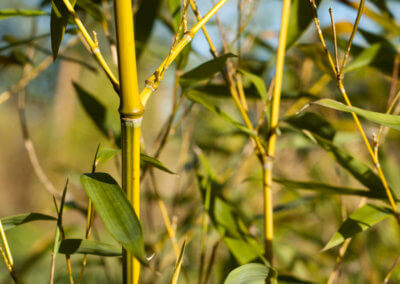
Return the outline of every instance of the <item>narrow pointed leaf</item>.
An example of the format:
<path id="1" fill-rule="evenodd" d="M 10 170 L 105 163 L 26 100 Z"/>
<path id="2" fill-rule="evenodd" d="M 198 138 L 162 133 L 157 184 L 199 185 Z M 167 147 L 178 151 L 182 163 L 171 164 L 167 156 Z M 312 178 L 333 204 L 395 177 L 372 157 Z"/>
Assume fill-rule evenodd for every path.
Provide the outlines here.
<path id="1" fill-rule="evenodd" d="M 268 101 L 268 94 L 266 86 L 264 80 L 260 77 L 256 75 L 241 69 L 239 71 L 248 79 L 250 80 L 257 90 L 258 93 L 262 99 L 266 102 Z"/>
<path id="2" fill-rule="evenodd" d="M 267 266 L 263 264 L 257 263 L 250 263 L 241 266 L 231 271 L 228 275 L 224 283 L 225 284 L 264 284 L 268 278 L 272 270 Z"/>
<path id="3" fill-rule="evenodd" d="M 231 123 L 241 131 L 247 134 L 252 136 L 256 136 L 256 134 L 245 126 L 232 118 L 218 106 L 202 93 L 199 92 L 195 90 L 189 90 L 187 94 L 188 99 L 200 104 L 215 114 L 216 114 L 225 120 Z"/>
<path id="4" fill-rule="evenodd" d="M 313 19 L 313 13 L 309 6 L 310 4 L 308 0 L 294 0 L 292 4 L 290 9 L 289 24 L 287 34 L 287 38 L 286 49 L 288 49 L 299 39 L 309 26 Z M 316 1 L 317 6 L 320 1 Z"/>
<path id="5" fill-rule="evenodd" d="M 384 207 L 380 207 L 371 204 L 367 204 L 353 212 L 343 223 L 338 230 L 323 249 L 325 251 L 341 244 L 347 239 L 353 237 L 353 236 L 370 228 L 391 215 L 392 211 Z"/>
<path id="6" fill-rule="evenodd" d="M 122 252 L 121 248 L 116 247 L 113 245 L 93 240 L 81 239 L 67 239 L 62 241 L 59 248 L 59 253 L 71 255 L 74 254 L 85 254 L 103 256 L 122 256 Z"/>
<path id="7" fill-rule="evenodd" d="M 27 213 L 1 218 L 1 220 L 4 230 L 6 231 L 20 225 L 31 222 L 36 221 L 56 221 L 57 219 L 55 217 L 39 213 L 33 213 Z"/>
<path id="8" fill-rule="evenodd" d="M 168 173 L 173 174 L 177 174 L 169 169 L 157 159 L 155 158 L 142 153 L 140 154 L 141 164 L 145 165 L 152 166 L 161 170 Z"/>
<path id="9" fill-rule="evenodd" d="M 181 268 L 183 261 L 183 257 L 186 245 L 186 240 L 182 245 L 179 256 L 178 257 L 175 265 L 173 274 L 171 282 L 171 284 L 177 284 L 178 282 L 179 277 Z"/>
<path id="10" fill-rule="evenodd" d="M 52 0 L 52 7 L 50 19 L 51 44 L 53 55 L 54 61 L 57 57 L 58 53 L 63 37 L 65 33 L 68 22 L 70 15 L 65 5 L 62 0 Z M 74 6 L 77 0 L 69 0 L 72 6 Z"/>
<path id="11" fill-rule="evenodd" d="M 119 149 L 109 148 L 105 147 L 101 147 L 97 153 L 96 158 L 96 165 L 101 164 L 103 164 L 113 157 L 117 154 L 121 152 L 121 150 Z"/>
<path id="12" fill-rule="evenodd" d="M 229 53 L 220 56 L 204 63 L 187 72 L 180 77 L 180 83 L 185 86 L 192 84 L 194 82 L 203 80 L 211 78 L 215 74 L 221 71 L 225 66 L 227 58 L 235 57 L 235 54 Z"/>
<path id="13" fill-rule="evenodd" d="M 130 252 L 140 261 L 144 264 L 147 263 L 145 255 L 141 225 L 131 205 L 117 182 L 109 175 L 105 173 L 95 173 L 91 174 L 85 174 L 81 176 L 81 182 L 90 199 L 92 200 L 95 208 L 111 236 L 121 244 L 124 248 Z"/>
<path id="14" fill-rule="evenodd" d="M 46 15 L 48 15 L 50 14 L 46 12 L 41 10 L 36 10 L 18 9 L 2 9 L 4 10 L 0 10 L 0 20 L 11 17 L 34 17 Z"/>
<path id="15" fill-rule="evenodd" d="M 379 124 L 398 130 L 400 130 L 400 116 L 387 114 L 376 112 L 366 110 L 356 107 L 350 107 L 339 102 L 329 99 L 323 99 L 314 103 L 319 105 L 337 110 L 346 112 L 351 113 L 353 112 L 366 119 Z"/>
<path id="16" fill-rule="evenodd" d="M 368 198 L 385 199 L 386 201 L 386 196 L 381 196 L 383 195 L 377 193 L 370 190 L 361 189 L 345 187 L 331 185 L 329 184 L 315 182 L 303 181 L 299 181 L 280 178 L 274 178 L 273 181 L 282 185 L 286 187 L 298 190 L 302 190 L 313 191 L 321 193 L 329 194 L 350 195 L 368 197 Z"/>
<path id="17" fill-rule="evenodd" d="M 73 82 L 74 88 L 78 96 L 79 100 L 83 107 L 86 112 L 101 132 L 108 138 L 108 129 L 106 123 L 106 113 L 107 111 L 105 106 L 99 101 L 89 92 L 77 83 Z"/>

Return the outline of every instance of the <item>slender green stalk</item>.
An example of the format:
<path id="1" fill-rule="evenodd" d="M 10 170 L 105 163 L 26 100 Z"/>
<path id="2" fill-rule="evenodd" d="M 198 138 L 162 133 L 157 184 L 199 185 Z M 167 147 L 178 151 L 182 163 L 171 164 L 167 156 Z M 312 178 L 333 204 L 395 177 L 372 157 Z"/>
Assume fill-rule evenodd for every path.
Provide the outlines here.
<path id="1" fill-rule="evenodd" d="M 4 248 L 4 252 L 2 248 L 1 251 L 7 267 L 9 271 L 11 276 L 15 282 L 16 283 L 18 283 L 18 279 L 14 264 L 13 258 L 8 243 L 2 224 L 1 219 L 0 222 L 0 232 L 1 240 L 3 244 Z M 1 245 L 0 247 L 1 249 Z"/>
<path id="2" fill-rule="evenodd" d="M 287 32 L 290 12 L 291 0 L 284 0 L 282 6 L 282 12 L 281 25 L 277 55 L 276 71 L 275 76 L 275 86 L 273 94 L 271 113 L 271 134 L 269 138 L 267 150 L 267 159 L 264 164 L 263 172 L 264 192 L 264 228 L 265 248 L 267 260 L 272 264 L 273 256 L 272 245 L 274 233 L 273 226 L 273 212 L 272 191 L 272 178 L 273 160 L 275 152 L 276 140 L 277 135 L 276 132 L 278 125 L 281 93 L 286 44 Z"/>

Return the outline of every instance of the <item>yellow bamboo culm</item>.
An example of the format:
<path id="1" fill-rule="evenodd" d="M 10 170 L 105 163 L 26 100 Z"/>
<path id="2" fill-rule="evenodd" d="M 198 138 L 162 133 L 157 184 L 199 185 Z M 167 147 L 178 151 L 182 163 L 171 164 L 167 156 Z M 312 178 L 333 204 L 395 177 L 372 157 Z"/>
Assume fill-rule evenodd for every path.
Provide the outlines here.
<path id="1" fill-rule="evenodd" d="M 117 37 L 118 62 L 120 85 L 120 106 L 119 110 L 121 118 L 122 146 L 122 186 L 127 196 L 127 198 L 132 205 L 139 219 L 140 213 L 140 144 L 141 124 L 144 108 L 140 99 L 138 84 L 134 35 L 132 5 L 131 0 L 115 0 L 114 2 Z M 125 250 L 124 254 L 123 273 L 124 271 L 123 279 L 125 284 L 135 284 L 139 283 L 140 273 L 140 262 L 130 253 Z"/>
<path id="2" fill-rule="evenodd" d="M 279 37 L 275 78 L 275 86 L 273 94 L 271 117 L 271 134 L 268 142 L 267 153 L 267 160 L 265 161 L 263 173 L 264 189 L 264 218 L 265 222 L 264 227 L 265 242 L 266 258 L 272 263 L 273 256 L 272 251 L 272 243 L 274 235 L 273 224 L 273 214 L 272 191 L 271 193 L 272 185 L 272 177 L 273 159 L 275 151 L 276 141 L 276 130 L 278 126 L 281 93 L 284 63 L 286 47 L 286 39 L 289 20 L 291 0 L 284 0 L 282 6 L 282 10 L 281 27 Z"/>

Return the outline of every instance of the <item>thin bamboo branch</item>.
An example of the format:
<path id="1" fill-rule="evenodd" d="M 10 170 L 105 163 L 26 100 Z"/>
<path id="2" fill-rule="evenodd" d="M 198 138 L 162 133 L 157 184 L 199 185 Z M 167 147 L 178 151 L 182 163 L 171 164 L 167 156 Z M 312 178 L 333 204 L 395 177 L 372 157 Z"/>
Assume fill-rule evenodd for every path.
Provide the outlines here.
<path id="1" fill-rule="evenodd" d="M 263 169 L 264 197 L 264 235 L 266 255 L 268 261 L 272 263 L 273 258 L 272 245 L 274 235 L 273 224 L 273 212 L 272 189 L 273 161 L 275 153 L 275 149 L 277 136 L 277 130 L 279 119 L 280 102 L 283 74 L 283 70 L 285 57 L 287 32 L 290 12 L 291 0 L 284 0 L 282 6 L 282 11 L 281 24 L 279 38 L 275 76 L 275 85 L 273 93 L 271 113 L 271 133 L 269 137 L 267 151 L 267 159 L 264 164 Z"/>
<path id="2" fill-rule="evenodd" d="M 4 247 L 4 251 L 3 252 L 3 248 L 1 252 L 11 276 L 15 282 L 16 283 L 18 283 L 18 276 L 15 267 L 14 262 L 10 248 L 7 239 L 2 223 L 0 218 L 0 236 Z"/>
<path id="3" fill-rule="evenodd" d="M 33 80 L 40 74 L 48 68 L 53 62 L 53 58 L 52 56 L 48 56 L 43 60 L 16 84 L 11 87 L 10 89 L 0 94 L 0 104 L 4 103 L 6 101 L 13 95 L 21 91 L 22 90 Z M 78 38 L 74 38 L 61 48 L 60 53 L 60 54 L 65 52 L 68 49 L 76 44 L 78 40 Z"/>
<path id="4" fill-rule="evenodd" d="M 362 139 L 377 171 L 380 179 L 384 188 L 389 202 L 392 209 L 394 213 L 395 219 L 400 227 L 400 217 L 398 213 L 397 207 L 395 202 L 391 191 L 389 187 L 385 176 L 380 165 L 379 160 L 375 154 L 360 122 L 357 115 L 355 113 L 351 113 L 358 129 L 362 137 Z M 341 94 L 344 99 L 346 104 L 351 108 L 352 105 L 343 84 L 343 74 L 336 73 L 336 69 L 331 56 L 326 46 L 322 31 L 320 27 L 316 9 L 315 0 L 310 0 L 311 5 L 314 15 L 314 20 L 319 37 L 322 45 L 327 54 L 332 70 L 335 74 L 337 86 Z M 359 6 L 358 14 L 355 23 L 353 27 L 352 36 L 350 38 L 348 48 L 348 52 L 350 52 L 351 46 L 350 39 L 352 42 L 352 37 L 353 37 L 358 27 L 359 19 L 358 15 L 362 14 L 363 5 L 362 2 Z M 342 62 L 342 66 L 341 69 L 345 67 Z M 363 2 L 364 0 L 360 0 Z"/>
<path id="5" fill-rule="evenodd" d="M 117 79 L 112 72 L 100 51 L 97 40 L 92 38 L 86 29 L 82 22 L 77 15 L 74 8 L 68 0 L 62 0 L 68 11 L 72 16 L 75 23 L 78 27 L 80 31 L 90 48 L 92 54 L 104 71 L 115 89 L 118 93 L 120 87 Z"/>
<path id="6" fill-rule="evenodd" d="M 141 91 L 140 96 L 143 105 L 147 105 L 146 104 L 148 100 L 151 95 L 158 87 L 163 78 L 163 74 L 165 71 L 185 47 L 190 43 L 194 36 L 210 19 L 228 0 L 220 0 L 208 13 L 189 30 L 185 34 L 181 40 L 177 43 L 175 47 L 170 54 L 150 77 L 146 80 L 146 84 L 145 88 Z"/>

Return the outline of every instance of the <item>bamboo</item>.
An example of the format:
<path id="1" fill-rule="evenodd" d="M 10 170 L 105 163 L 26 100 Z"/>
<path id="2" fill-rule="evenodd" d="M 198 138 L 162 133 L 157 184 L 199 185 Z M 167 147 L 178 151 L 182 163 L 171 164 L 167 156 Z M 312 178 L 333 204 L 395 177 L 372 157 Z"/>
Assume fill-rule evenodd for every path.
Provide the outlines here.
<path id="1" fill-rule="evenodd" d="M 271 263 L 273 258 L 272 249 L 272 245 L 274 233 L 273 228 L 273 206 L 271 189 L 272 191 L 272 180 L 273 158 L 275 153 L 276 139 L 277 135 L 276 132 L 278 125 L 281 93 L 284 63 L 286 48 L 286 41 L 289 18 L 290 12 L 291 0 L 284 0 L 282 6 L 282 12 L 281 25 L 277 55 L 276 71 L 275 76 L 275 86 L 273 94 L 271 114 L 271 134 L 269 138 L 267 150 L 267 159 L 264 164 L 263 174 L 264 188 L 264 227 L 265 247 L 267 260 Z"/>
<path id="2" fill-rule="evenodd" d="M 141 122 L 144 110 L 139 94 L 136 65 L 136 61 L 134 35 L 132 5 L 130 0 L 115 0 L 114 2 L 117 37 L 118 61 L 120 84 L 120 108 L 122 140 L 122 187 L 126 193 L 128 199 L 133 206 L 135 212 L 138 217 L 140 216 L 140 144 Z M 140 264 L 131 253 L 124 251 L 123 275 L 124 284 L 139 283 L 140 269 Z"/>

